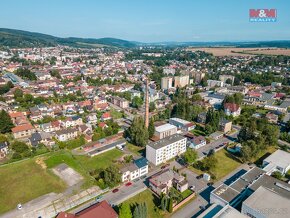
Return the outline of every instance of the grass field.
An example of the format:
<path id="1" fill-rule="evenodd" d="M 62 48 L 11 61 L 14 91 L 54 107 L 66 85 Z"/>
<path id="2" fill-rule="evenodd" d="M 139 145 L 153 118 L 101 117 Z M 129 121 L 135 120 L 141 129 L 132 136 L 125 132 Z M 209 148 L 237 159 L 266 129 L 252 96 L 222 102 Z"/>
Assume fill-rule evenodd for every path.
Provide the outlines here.
<path id="1" fill-rule="evenodd" d="M 243 56 L 262 55 L 283 55 L 290 56 L 290 49 L 280 48 L 246 48 L 226 47 L 214 47 L 208 48 L 210 47 L 204 47 L 196 48 L 192 47 L 194 48 L 189 48 L 186 50 L 195 51 L 203 51 L 208 53 L 212 53 L 215 56 Z"/>
<path id="2" fill-rule="evenodd" d="M 141 154 L 145 153 L 145 149 L 144 147 L 140 147 L 132 144 L 131 143 L 127 143 L 126 146 L 127 149 L 133 153 L 137 155 L 143 155 Z"/>
<path id="3" fill-rule="evenodd" d="M 168 213 L 165 212 L 160 210 L 158 207 L 160 205 L 160 201 L 151 191 L 147 190 L 144 191 L 124 202 L 122 203 L 129 204 L 132 210 L 132 214 L 133 213 L 133 209 L 136 204 L 140 204 L 141 203 L 146 202 L 148 214 L 148 218 L 152 218 L 163 217 Z"/>
<path id="4" fill-rule="evenodd" d="M 53 192 L 59 193 L 65 190 L 66 186 L 63 181 L 48 170 L 46 169 L 42 169 L 40 165 L 36 164 L 35 159 L 30 159 L 22 162 L 4 166 L 0 168 L 0 176 L 1 180 L 0 187 L 0 214 L 12 209 L 16 208 L 18 203 L 24 203 L 29 201 L 33 199 L 48 193 Z"/>
<path id="5" fill-rule="evenodd" d="M 222 149 L 215 154 L 218 161 L 215 169 L 214 172 L 216 176 L 216 180 L 218 180 L 222 178 L 228 174 L 233 171 L 241 165 L 241 161 L 240 163 L 239 161 L 234 159 L 231 154 L 224 149 Z"/>
<path id="6" fill-rule="evenodd" d="M 96 169 L 105 168 L 111 165 L 114 161 L 115 160 L 122 156 L 122 152 L 116 149 L 114 149 L 105 153 L 95 156 L 91 158 L 87 156 L 73 156 L 70 152 L 66 151 L 62 151 L 49 156 L 45 161 L 46 164 L 48 168 L 52 168 L 62 163 L 66 164 L 77 171 L 83 176 L 85 180 L 84 181 L 83 188 L 87 188 L 93 185 L 94 185 L 94 180 L 89 174 L 90 171 Z"/>
<path id="7" fill-rule="evenodd" d="M 110 111 L 111 115 L 113 119 L 119 119 L 123 117 L 123 116 L 122 112 L 120 112 L 113 108 L 111 108 Z"/>
<path id="8" fill-rule="evenodd" d="M 117 149 L 112 149 L 114 150 L 111 150 L 102 154 L 93 157 L 81 156 L 75 156 L 75 157 L 79 164 L 81 164 L 83 168 L 87 171 L 89 171 L 95 169 L 105 168 L 111 166 L 109 165 L 113 164 L 116 159 L 120 158 L 123 154 L 124 153 Z"/>

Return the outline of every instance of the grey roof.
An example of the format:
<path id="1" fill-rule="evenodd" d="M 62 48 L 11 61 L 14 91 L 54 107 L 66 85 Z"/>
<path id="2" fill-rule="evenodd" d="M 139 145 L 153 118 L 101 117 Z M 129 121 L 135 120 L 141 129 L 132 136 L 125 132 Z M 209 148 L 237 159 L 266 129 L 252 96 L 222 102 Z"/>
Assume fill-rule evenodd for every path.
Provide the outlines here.
<path id="1" fill-rule="evenodd" d="M 270 218 L 284 218 L 289 217 L 289 211 L 290 199 L 282 196 L 267 188 L 261 187 L 259 187 L 254 193 L 243 202 L 243 205 L 246 205 L 260 214 L 263 214 L 265 217 Z"/>
<path id="2" fill-rule="evenodd" d="M 209 93 L 207 97 L 212 98 L 221 99 L 222 101 L 225 97 L 225 95 L 223 95 L 215 93 L 210 93 L 210 95 Z"/>
<path id="3" fill-rule="evenodd" d="M 290 185 L 271 176 L 264 174 L 255 182 L 251 185 L 249 187 L 252 191 L 256 191 L 258 188 L 262 186 L 267 188 L 280 195 L 289 199 L 290 199 Z"/>
<path id="4" fill-rule="evenodd" d="M 138 170 L 138 167 L 133 163 L 129 163 L 131 164 L 128 164 L 123 167 L 122 167 L 120 171 L 124 173 L 125 172 L 130 171 L 130 172 Z"/>
<path id="5" fill-rule="evenodd" d="M 261 100 L 267 101 L 273 98 L 275 95 L 271 93 L 262 93 Z"/>
<path id="6" fill-rule="evenodd" d="M 283 101 L 281 105 L 279 106 L 282 108 L 286 108 L 290 107 L 290 101 Z"/>
<path id="7" fill-rule="evenodd" d="M 185 140 L 187 139 L 183 136 L 178 134 L 174 134 L 174 135 L 169 136 L 162 139 L 158 141 L 154 142 L 151 142 L 147 145 L 155 149 L 158 149 L 174 143 L 181 140 L 185 139 Z"/>
<path id="8" fill-rule="evenodd" d="M 56 135 L 60 135 L 72 133 L 77 132 L 77 130 L 73 128 L 69 128 L 71 129 L 64 129 L 56 131 Z"/>
<path id="9" fill-rule="evenodd" d="M 290 153 L 287 152 L 282 150 L 278 150 L 276 151 L 265 159 L 263 160 L 266 161 L 268 163 L 273 163 L 275 165 L 284 169 L 288 168 L 290 165 Z"/>
<path id="10" fill-rule="evenodd" d="M 236 190 L 232 188 L 231 187 L 224 184 L 221 185 L 211 192 L 214 194 L 225 201 L 226 202 L 230 203 L 231 202 L 241 193 Z"/>
<path id="11" fill-rule="evenodd" d="M 257 167 L 254 167 L 251 169 L 243 175 L 237 180 L 233 182 L 230 186 L 231 187 L 236 190 L 236 191 L 241 192 L 244 190 L 256 180 L 262 175 L 265 174 L 265 171 Z"/>
<path id="12" fill-rule="evenodd" d="M 220 210 L 217 214 L 212 217 L 215 218 L 247 218 L 249 217 L 241 213 L 237 210 L 229 205 L 226 205 L 225 207 Z"/>

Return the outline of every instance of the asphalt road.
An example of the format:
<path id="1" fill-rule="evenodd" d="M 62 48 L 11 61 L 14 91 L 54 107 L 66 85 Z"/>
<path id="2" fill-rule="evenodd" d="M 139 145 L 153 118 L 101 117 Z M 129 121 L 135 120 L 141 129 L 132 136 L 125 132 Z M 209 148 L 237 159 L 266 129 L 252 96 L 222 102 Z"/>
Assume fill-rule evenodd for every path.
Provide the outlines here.
<path id="1" fill-rule="evenodd" d="M 236 131 L 234 133 L 228 136 L 225 136 L 219 139 L 207 144 L 204 146 L 198 149 L 197 150 L 199 158 L 201 158 L 201 159 L 206 156 L 211 149 L 215 149 L 213 150 L 217 151 L 225 147 L 224 143 L 229 143 L 233 142 L 237 139 L 237 135 L 238 135 L 240 129 L 236 129 L 235 127 Z M 217 148 L 217 147 L 221 145 L 222 145 L 221 147 Z"/>

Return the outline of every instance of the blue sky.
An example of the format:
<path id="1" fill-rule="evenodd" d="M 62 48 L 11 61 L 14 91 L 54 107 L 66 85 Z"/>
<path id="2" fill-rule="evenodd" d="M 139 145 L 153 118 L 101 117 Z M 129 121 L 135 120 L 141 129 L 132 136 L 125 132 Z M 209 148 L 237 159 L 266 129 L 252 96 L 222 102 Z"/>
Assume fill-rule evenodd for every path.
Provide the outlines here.
<path id="1" fill-rule="evenodd" d="M 74 36 L 77 37 L 98 38 L 103 37 L 113 37 L 130 40 L 145 42 L 178 41 L 220 41 L 273 40 L 290 39 L 290 0 L 7 0 L 0 3 L 0 27 L 25 30 L 44 33 L 62 37 Z M 256 9 L 273 8 L 277 9 L 278 21 L 274 23 L 249 23 L 249 9 Z"/>

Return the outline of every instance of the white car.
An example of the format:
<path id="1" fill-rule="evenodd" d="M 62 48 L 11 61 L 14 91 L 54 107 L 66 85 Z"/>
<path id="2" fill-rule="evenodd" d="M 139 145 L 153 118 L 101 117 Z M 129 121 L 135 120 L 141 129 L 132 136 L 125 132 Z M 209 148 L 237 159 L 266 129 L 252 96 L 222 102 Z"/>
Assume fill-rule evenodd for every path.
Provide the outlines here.
<path id="1" fill-rule="evenodd" d="M 20 210 L 22 209 L 22 205 L 20 203 L 17 205 L 17 209 Z"/>

